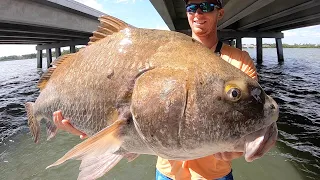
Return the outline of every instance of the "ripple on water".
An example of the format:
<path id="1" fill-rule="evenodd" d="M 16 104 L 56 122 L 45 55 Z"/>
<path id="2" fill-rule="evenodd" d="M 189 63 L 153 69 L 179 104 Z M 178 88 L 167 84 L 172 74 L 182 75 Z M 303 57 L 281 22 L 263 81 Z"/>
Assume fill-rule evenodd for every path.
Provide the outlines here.
<path id="1" fill-rule="evenodd" d="M 25 113 L 25 109 L 24 105 L 15 103 L 11 103 L 6 106 L 6 111 L 8 115 L 15 116 L 20 116 L 24 114 Z"/>

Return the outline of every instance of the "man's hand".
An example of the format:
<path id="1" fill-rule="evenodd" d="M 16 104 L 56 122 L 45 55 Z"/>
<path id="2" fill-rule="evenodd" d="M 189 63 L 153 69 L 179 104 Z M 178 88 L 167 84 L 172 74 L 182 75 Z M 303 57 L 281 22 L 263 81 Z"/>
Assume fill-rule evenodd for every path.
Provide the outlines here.
<path id="1" fill-rule="evenodd" d="M 64 130 L 70 133 L 75 135 L 79 135 L 81 139 L 83 139 L 87 138 L 87 135 L 84 133 L 80 131 L 75 128 L 70 124 L 69 120 L 65 119 L 63 119 L 61 111 L 57 111 L 53 113 L 53 119 L 54 123 L 57 127 L 59 129 Z"/>
<path id="2" fill-rule="evenodd" d="M 214 154 L 215 158 L 219 160 L 228 161 L 230 161 L 237 158 L 241 157 L 243 154 L 243 152 L 224 152 L 222 153 L 218 153 Z"/>

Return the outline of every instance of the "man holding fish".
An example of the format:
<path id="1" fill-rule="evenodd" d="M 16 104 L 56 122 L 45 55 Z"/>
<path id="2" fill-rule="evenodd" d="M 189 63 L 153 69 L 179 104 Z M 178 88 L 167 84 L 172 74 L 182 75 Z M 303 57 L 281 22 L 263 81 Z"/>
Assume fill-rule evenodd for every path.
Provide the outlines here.
<path id="1" fill-rule="evenodd" d="M 252 60 L 247 53 L 226 45 L 218 45 L 217 30 L 217 24 L 219 20 L 223 18 L 224 10 L 222 7 L 222 0 L 210 0 L 206 1 L 200 0 L 184 0 L 186 4 L 187 18 L 192 31 L 192 37 L 214 51 L 220 53 L 222 58 L 243 71 L 253 78 L 257 80 L 257 74 Z M 208 179 L 231 180 L 233 179 L 231 168 L 231 160 L 242 156 L 243 152 L 225 152 L 190 161 L 180 161 L 168 160 L 158 157 L 157 166 L 157 176 L 156 180 L 185 179 Z"/>
<path id="2" fill-rule="evenodd" d="M 257 74 L 253 62 L 248 53 L 221 43 L 217 37 L 217 22 L 223 17 L 224 13 L 222 6 L 222 0 L 185 0 L 188 20 L 190 26 L 192 31 L 192 38 L 198 41 L 208 48 L 220 55 L 220 57 L 245 73 L 252 78 L 257 81 Z M 234 152 L 221 152 L 203 157 L 199 158 L 194 158 L 190 160 L 180 160 L 177 158 L 168 159 L 163 157 L 171 157 L 170 155 L 159 151 L 159 154 L 163 153 L 162 157 L 158 156 L 156 168 L 156 180 L 168 180 L 175 179 L 179 180 L 202 179 L 210 179 L 229 180 L 233 179 L 230 160 L 240 157 L 244 155 L 243 147 L 239 148 L 233 147 Z M 269 97 L 263 94 L 260 89 L 255 88 L 255 85 L 252 86 L 253 90 L 249 90 L 243 83 L 237 80 L 232 80 L 233 83 L 225 87 L 227 92 L 233 98 L 232 102 L 237 102 L 241 97 L 239 94 L 249 93 L 256 100 L 263 105 L 264 110 L 270 112 L 270 117 L 264 113 L 264 119 L 268 119 L 268 125 L 263 126 L 261 130 L 254 128 L 258 131 L 251 130 L 251 134 L 256 134 L 253 140 L 249 140 L 252 136 L 238 140 L 242 142 L 239 146 L 243 146 L 245 140 L 246 151 L 246 161 L 252 161 L 260 157 L 274 145 L 277 137 L 277 133 L 275 121 L 278 117 L 278 111 L 276 103 L 271 99 L 266 109 L 267 100 L 269 102 Z M 80 135 L 80 139 L 85 139 L 87 135 L 73 126 L 68 119 L 63 119 L 64 112 L 56 111 L 53 117 L 54 123 L 58 129 L 65 130 L 76 135 Z M 134 159 L 137 155 L 131 154 L 122 155 L 130 160 Z M 139 134 L 145 135 L 147 131 L 143 131 L 141 127 Z M 148 72 L 148 66 L 144 72 Z M 264 137 L 262 140 L 256 137 Z M 239 117 L 244 115 L 239 113 Z M 238 89 L 234 87 L 238 85 Z M 113 71 L 108 74 L 113 74 Z M 138 113 L 135 118 L 138 118 Z M 62 162 L 55 164 L 56 165 L 62 163 Z M 249 119 L 251 117 L 244 117 Z M 233 119 L 236 119 L 233 115 Z M 229 119 L 226 117 L 226 121 Z M 230 132 L 232 129 L 228 129 Z M 146 154 L 152 154 L 147 152 Z M 180 159 L 185 159 L 181 157 Z"/>

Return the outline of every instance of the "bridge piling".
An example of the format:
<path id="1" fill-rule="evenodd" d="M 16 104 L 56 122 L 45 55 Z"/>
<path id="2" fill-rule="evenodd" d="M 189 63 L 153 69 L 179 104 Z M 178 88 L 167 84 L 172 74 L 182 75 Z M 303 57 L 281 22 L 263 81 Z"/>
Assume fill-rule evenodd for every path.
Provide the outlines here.
<path id="1" fill-rule="evenodd" d="M 282 42 L 282 38 L 284 38 L 284 34 L 281 32 L 258 32 L 250 31 L 252 32 L 238 31 L 224 31 L 220 30 L 222 31 L 218 31 L 218 38 L 223 42 L 230 45 L 230 46 L 234 46 L 234 40 L 236 40 L 235 43 L 236 41 L 235 47 L 241 50 L 243 49 L 242 44 L 242 38 L 255 38 L 256 40 L 256 60 L 258 64 L 263 62 L 263 48 L 262 44 L 263 42 L 263 38 L 269 38 L 276 39 L 278 52 L 278 57 L 279 61 L 283 61 L 283 53 Z M 191 31 L 182 31 L 182 30 L 179 32 L 183 32 L 191 36 Z"/>
<path id="2" fill-rule="evenodd" d="M 57 59 L 60 55 L 61 57 L 61 48 L 60 47 L 56 47 L 55 50 L 55 55 Z"/>
<path id="3" fill-rule="evenodd" d="M 36 48 L 37 54 L 37 68 L 42 68 L 43 52 L 45 49 L 48 56 L 47 55 L 48 68 L 53 58 L 52 53 L 53 49 L 55 49 L 55 56 L 57 57 L 61 56 L 61 47 L 70 47 L 71 53 L 76 51 L 75 46 L 78 45 L 87 45 L 92 34 L 100 24 L 99 19 L 105 13 L 73 0 L 22 0 L 0 0 L 1 4 L 0 13 L 1 14 L 0 19 L 0 44 L 37 44 Z"/>
<path id="4" fill-rule="evenodd" d="M 42 68 L 42 56 L 43 58 L 42 50 L 37 50 L 37 68 Z"/>
<path id="5" fill-rule="evenodd" d="M 240 49 L 241 51 L 242 49 L 242 38 L 240 37 L 239 36 L 236 40 L 236 48 Z"/>
<path id="6" fill-rule="evenodd" d="M 52 66 L 50 65 L 52 61 L 52 53 L 51 49 L 46 49 L 47 63 L 47 68 L 50 68 Z"/>
<path id="7" fill-rule="evenodd" d="M 36 46 L 37 54 L 37 58 L 38 62 L 37 66 L 38 68 L 42 68 L 42 50 L 46 50 L 48 55 L 50 55 L 47 60 L 48 64 L 48 66 L 52 61 L 52 53 L 51 49 L 55 48 L 55 55 L 57 59 L 60 55 L 61 57 L 61 47 L 70 47 L 70 53 L 72 53 L 76 52 L 75 46 L 78 45 L 87 45 L 87 44 L 89 40 L 87 39 L 80 39 L 76 40 L 63 42 L 53 43 L 43 44 L 39 44 Z M 48 67 L 49 68 L 51 66 L 49 66 Z"/>
<path id="8" fill-rule="evenodd" d="M 262 39 L 261 37 L 257 37 L 256 40 L 256 46 L 257 54 L 256 58 L 257 56 L 256 60 L 257 58 L 257 63 L 262 63 L 263 55 Z"/>
<path id="9" fill-rule="evenodd" d="M 277 38 L 275 39 L 276 43 L 277 53 L 278 58 L 278 62 L 283 62 L 284 60 L 283 52 L 282 39 L 281 38 Z"/>
<path id="10" fill-rule="evenodd" d="M 76 52 L 75 47 L 75 45 L 71 45 L 70 48 L 70 53 L 75 53 Z"/>

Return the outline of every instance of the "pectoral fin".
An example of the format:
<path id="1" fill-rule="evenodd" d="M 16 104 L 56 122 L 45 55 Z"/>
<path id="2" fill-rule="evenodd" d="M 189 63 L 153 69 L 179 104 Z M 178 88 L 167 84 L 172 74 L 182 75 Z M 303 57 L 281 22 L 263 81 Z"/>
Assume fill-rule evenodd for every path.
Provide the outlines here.
<path id="1" fill-rule="evenodd" d="M 91 180 L 96 179 L 102 176 L 107 172 L 113 168 L 123 157 L 122 155 L 112 154 L 108 153 L 95 157 L 87 157 L 83 159 L 82 160 L 79 170 L 80 169 L 81 171 L 78 177 L 78 180 L 86 180 L 90 179 Z"/>
<path id="2" fill-rule="evenodd" d="M 75 159 L 82 160 L 81 167 L 80 166 L 81 172 L 79 175 L 79 179 L 86 179 L 90 176 L 90 179 L 95 179 L 101 176 L 108 171 L 120 161 L 123 155 L 112 154 L 120 148 L 122 144 L 122 140 L 119 136 L 119 130 L 121 126 L 125 125 L 126 121 L 122 120 L 118 120 L 110 126 L 100 131 L 96 134 L 76 146 L 68 152 L 61 158 L 51 165 L 46 168 L 48 168 L 59 165 L 70 159 Z"/>

